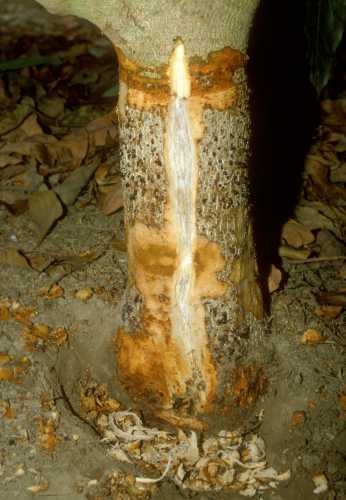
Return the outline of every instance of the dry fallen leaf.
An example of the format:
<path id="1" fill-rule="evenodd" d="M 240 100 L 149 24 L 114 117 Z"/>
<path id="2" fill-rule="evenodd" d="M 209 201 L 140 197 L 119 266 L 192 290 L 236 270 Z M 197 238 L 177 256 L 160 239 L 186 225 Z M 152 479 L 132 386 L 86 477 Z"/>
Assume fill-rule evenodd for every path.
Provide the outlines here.
<path id="1" fill-rule="evenodd" d="M 27 490 L 34 494 L 42 492 L 47 491 L 49 487 L 49 483 L 47 482 L 43 482 L 45 483 L 42 483 L 34 485 L 27 487 Z"/>
<path id="2" fill-rule="evenodd" d="M 39 431 L 39 435 L 40 445 L 43 450 L 49 452 L 53 452 L 57 445 L 59 441 L 56 434 L 55 424 L 52 419 L 45 419 L 43 416 L 38 418 Z"/>
<path id="3" fill-rule="evenodd" d="M 49 326 L 44 324 L 35 324 L 30 327 L 32 328 L 27 328 L 22 331 L 25 341 L 25 349 L 31 352 L 39 351 L 44 350 L 51 345 L 55 345 L 59 346 L 65 343 L 68 337 L 67 331 L 62 327 L 60 327 L 50 330 Z"/>
<path id="4" fill-rule="evenodd" d="M 312 329 L 307 329 L 302 336 L 300 340 L 302 344 L 315 344 L 324 343 L 325 339 L 318 330 Z"/>
<path id="5" fill-rule="evenodd" d="M 301 224 L 293 220 L 289 220 L 282 228 L 282 238 L 286 241 L 288 245 L 295 248 L 299 248 L 303 246 L 307 245 L 313 242 L 315 238 L 312 232 L 308 228 Z"/>
<path id="6" fill-rule="evenodd" d="M 343 306 L 323 305 L 321 307 L 317 308 L 313 311 L 316 316 L 323 318 L 334 319 L 338 317 L 341 313 L 343 309 Z"/>
<path id="7" fill-rule="evenodd" d="M 19 164 L 22 161 L 21 158 L 4 153 L 0 153 L 0 169 L 2 169 L 8 166 L 11 166 Z"/>
<path id="8" fill-rule="evenodd" d="M 18 322 L 22 324 L 30 327 L 32 325 L 32 321 L 35 316 L 37 316 L 37 311 L 35 308 L 31 307 L 27 307 L 19 305 L 19 306 L 15 311 L 14 319 Z"/>
<path id="9" fill-rule="evenodd" d="M 346 162 L 342 163 L 340 163 L 337 167 L 330 170 L 329 178 L 331 182 L 336 183 L 346 183 Z"/>
<path id="10" fill-rule="evenodd" d="M 82 408 L 89 418 L 96 420 L 100 415 L 104 414 L 108 414 L 113 412 L 118 411 L 121 405 L 118 401 L 109 397 L 107 386 L 106 384 L 98 384 L 95 382 L 90 382 L 85 386 L 81 388 L 80 396 Z"/>
<path id="11" fill-rule="evenodd" d="M 89 287 L 87 288 L 81 289 L 76 292 L 74 296 L 78 299 L 84 301 L 86 301 L 90 299 L 93 295 L 93 289 Z"/>
<path id="12" fill-rule="evenodd" d="M 324 116 L 323 123 L 336 127 L 340 126 L 341 127 L 345 126 L 346 120 L 346 103 L 344 98 L 340 98 L 338 99 L 326 99 L 321 102 L 320 106 Z"/>
<path id="13" fill-rule="evenodd" d="M 39 294 L 45 296 L 49 299 L 56 299 L 62 297 L 64 294 L 64 289 L 59 285 L 55 283 L 49 287 L 45 287 L 41 289 L 40 288 Z"/>
<path id="14" fill-rule="evenodd" d="M 2 381 L 13 382 L 17 384 L 22 384 L 23 380 L 21 376 L 25 373 L 25 369 L 24 367 L 20 367 L 14 366 L 16 367 L 0 367 L 0 381 Z"/>
<path id="15" fill-rule="evenodd" d="M 33 112 L 35 108 L 35 104 L 33 99 L 29 97 L 24 97 L 14 110 L 9 111 L 2 114 L 0 126 L 0 135 L 3 135 L 17 128 L 24 120 L 27 116 Z"/>
<path id="16" fill-rule="evenodd" d="M 13 381 L 15 378 L 14 369 L 12 368 L 8 368 L 0 367 L 0 381 Z"/>
<path id="17" fill-rule="evenodd" d="M 312 479 L 314 483 L 315 487 L 315 489 L 313 491 L 314 494 L 319 494 L 324 492 L 328 490 L 328 484 L 326 476 L 322 473 L 320 474 L 316 474 Z"/>
<path id="18" fill-rule="evenodd" d="M 94 161 L 87 165 L 84 164 L 80 167 L 76 169 L 67 177 L 63 183 L 58 185 L 54 190 L 65 205 L 70 205 L 74 203 L 83 187 L 85 186 L 93 174 L 99 164 L 95 161 Z"/>
<path id="19" fill-rule="evenodd" d="M 118 210 L 123 207 L 123 192 L 122 188 L 121 181 L 120 181 L 112 185 L 105 186 L 99 187 L 100 198 L 99 201 L 101 209 L 105 215 L 110 215 Z"/>
<path id="20" fill-rule="evenodd" d="M 300 205 L 296 208 L 295 213 L 297 220 L 302 224 L 311 230 L 322 229 L 327 229 L 334 233 L 338 238 L 342 239 L 342 232 L 339 227 L 338 218 L 338 214 L 335 208 L 319 202 L 318 202 L 308 204 L 310 206 Z"/>
<path id="21" fill-rule="evenodd" d="M 109 168 L 108 164 L 106 163 L 101 163 L 98 167 L 95 173 L 94 179 L 95 179 L 97 185 L 100 185 L 107 184 L 107 179 Z M 0 156 L 0 161 L 1 159 L 1 154 Z M 1 166 L 1 162 L 0 164 Z"/>
<path id="22" fill-rule="evenodd" d="M 40 241 L 44 238 L 53 225 L 63 214 L 63 208 L 56 194 L 51 190 L 48 191 L 36 192 L 30 195 L 29 200 L 29 214 L 31 218 L 35 223 L 38 229 Z"/>
<path id="23" fill-rule="evenodd" d="M 117 141 L 118 135 L 118 128 L 113 118 L 109 116 L 103 116 L 105 117 L 98 118 L 89 123 L 86 128 L 91 136 L 91 140 L 95 146 L 105 146 L 107 142 L 108 135 L 113 143 Z"/>
<path id="24" fill-rule="evenodd" d="M 298 426 L 304 424 L 306 420 L 306 415 L 305 411 L 294 411 L 291 418 L 291 424 L 294 426 Z"/>
<path id="25" fill-rule="evenodd" d="M 8 363 L 10 360 L 11 362 L 12 357 L 8 354 L 6 353 L 0 352 L 0 365 Z"/>
<path id="26" fill-rule="evenodd" d="M 24 347 L 26 351 L 32 352 L 36 352 L 45 349 L 48 336 L 48 326 L 46 331 L 46 325 L 44 325 L 40 328 L 41 325 L 34 325 L 30 328 L 25 328 L 22 332 L 24 339 Z M 38 326 L 39 328 L 34 328 Z"/>
<path id="27" fill-rule="evenodd" d="M 65 106 L 65 99 L 57 96 L 50 97 L 42 97 L 39 101 L 37 106 L 39 111 L 44 114 L 50 118 L 56 118 L 63 115 Z"/>
<path id="28" fill-rule="evenodd" d="M 305 165 L 304 176 L 309 178 L 311 182 L 309 189 L 314 195 L 316 199 L 328 200 L 337 205 L 340 203 L 345 205 L 346 194 L 346 190 L 341 186 L 330 184 L 328 179 L 329 171 L 328 165 L 326 163 L 322 158 L 308 155 Z"/>
<path id="29" fill-rule="evenodd" d="M 86 131 L 82 129 L 72 132 L 64 137 L 60 142 L 61 145 L 64 146 L 70 150 L 73 158 L 73 164 L 78 167 L 80 166 L 82 162 L 85 158 L 88 153 L 89 145 L 89 140 L 88 135 Z"/>
<path id="30" fill-rule="evenodd" d="M 314 410 L 316 408 L 317 404 L 316 400 L 312 400 L 312 399 L 308 401 L 308 406 L 310 410 Z"/>
<path id="31" fill-rule="evenodd" d="M 0 302 L 0 320 L 9 320 L 11 317 L 10 306 L 6 304 Z"/>
<path id="32" fill-rule="evenodd" d="M 17 249 L 13 248 L 9 248 L 0 251 L 0 264 L 4 264 L 6 265 L 24 268 L 30 268 L 30 266 L 25 256 L 20 253 Z"/>
<path id="33" fill-rule="evenodd" d="M 316 240 L 316 245 L 320 247 L 319 255 L 322 256 L 329 257 L 344 256 L 346 252 L 346 246 L 340 241 L 329 231 L 325 229 L 323 229 L 318 232 Z"/>
<path id="34" fill-rule="evenodd" d="M 49 326 L 45 324 L 37 323 L 33 325 L 31 329 L 32 334 L 38 337 L 42 338 L 47 339 L 49 334 Z"/>
<path id="35" fill-rule="evenodd" d="M 50 334 L 49 341 L 59 346 L 63 345 L 67 340 L 68 338 L 68 333 L 65 329 L 64 327 L 59 327 L 57 328 L 52 330 Z"/>
<path id="36" fill-rule="evenodd" d="M 50 264 L 54 261 L 54 257 L 50 255 L 34 253 L 32 254 L 28 252 L 24 255 L 28 260 L 30 264 L 31 268 L 37 271 L 42 272 L 48 268 Z"/>
<path id="37" fill-rule="evenodd" d="M 346 394 L 342 393 L 344 394 L 340 394 L 339 399 L 339 405 L 341 410 L 346 412 Z"/>
<path id="38" fill-rule="evenodd" d="M 40 125 L 38 124 L 37 119 L 37 115 L 33 113 L 26 118 L 20 126 L 19 128 L 23 131 L 24 131 L 27 136 L 33 136 L 43 134 L 43 131 Z"/>
<path id="39" fill-rule="evenodd" d="M 294 260 L 304 260 L 308 258 L 311 252 L 311 250 L 307 248 L 305 249 L 298 249 L 284 245 L 280 245 L 279 250 L 278 252 L 280 257 L 282 257 Z"/>
<path id="40" fill-rule="evenodd" d="M 276 291 L 279 287 L 282 280 L 282 274 L 281 270 L 276 267 L 276 266 L 272 264 L 271 267 L 270 273 L 268 279 L 268 285 L 269 293 Z"/>
<path id="41" fill-rule="evenodd" d="M 346 307 L 346 290 L 337 290 L 333 292 L 326 292 L 320 293 L 316 295 L 316 299 L 320 305 L 329 305 Z"/>
<path id="42" fill-rule="evenodd" d="M 3 415 L 4 418 L 10 420 L 15 419 L 17 415 L 17 413 L 15 409 L 9 404 L 8 404 Z"/>

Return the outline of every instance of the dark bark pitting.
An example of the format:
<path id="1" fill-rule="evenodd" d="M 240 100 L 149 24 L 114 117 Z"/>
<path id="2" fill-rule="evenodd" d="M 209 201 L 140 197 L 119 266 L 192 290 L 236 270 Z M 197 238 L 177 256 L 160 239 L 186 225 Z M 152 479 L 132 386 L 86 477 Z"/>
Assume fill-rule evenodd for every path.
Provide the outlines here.
<path id="1" fill-rule="evenodd" d="M 131 225 L 137 220 L 151 227 L 161 228 L 163 226 L 165 207 L 167 203 L 167 180 L 163 157 L 165 125 L 163 113 L 159 106 L 148 111 L 135 109 L 127 106 L 125 114 L 120 119 L 121 168 L 124 192 L 126 225 Z"/>
<path id="2" fill-rule="evenodd" d="M 140 319 L 142 315 L 144 306 L 143 298 L 136 288 L 137 287 L 129 285 L 126 289 L 122 298 L 120 310 L 120 316 L 118 320 L 122 327 L 127 331 L 134 334 L 134 333 L 139 331 L 141 327 L 140 323 Z"/>
<path id="3" fill-rule="evenodd" d="M 232 258 L 235 253 L 234 244 L 238 245 L 234 217 L 234 212 L 238 209 L 243 210 L 247 209 L 249 196 L 247 164 L 249 153 L 249 143 L 250 127 L 247 106 L 247 87 L 244 81 L 237 89 L 237 105 L 224 111 L 218 111 L 206 109 L 203 114 L 203 121 L 205 125 L 205 130 L 199 145 L 199 174 L 196 205 L 197 215 L 197 230 L 200 235 L 205 236 L 208 240 L 220 242 L 223 255 L 227 258 Z"/>
<path id="4" fill-rule="evenodd" d="M 132 397 L 159 412 L 168 412 L 170 417 L 184 420 L 187 406 L 191 415 L 208 412 L 224 403 L 226 392 L 228 405 L 232 401 L 233 387 L 237 387 L 237 373 L 257 373 L 254 368 L 240 370 L 238 363 L 241 355 L 246 353 L 248 334 L 261 329 L 254 318 L 262 317 L 261 297 L 257 283 L 257 272 L 250 218 L 247 167 L 250 128 L 247 101 L 248 94 L 244 72 L 244 55 L 228 47 L 221 51 L 212 53 L 204 63 L 188 65 L 188 61 L 179 55 L 169 66 L 169 76 L 178 71 L 177 89 L 167 93 L 167 80 L 161 67 L 155 82 L 120 52 L 121 95 L 119 108 L 122 148 L 122 167 L 125 189 L 125 211 L 129 264 L 129 281 L 122 307 L 122 316 L 115 339 L 118 376 Z M 176 53 L 184 47 L 180 41 Z"/>
<path id="5" fill-rule="evenodd" d="M 249 210 L 248 164 L 250 127 L 248 109 L 248 91 L 246 81 L 243 75 L 243 81 L 237 87 L 237 105 L 224 111 L 205 110 L 203 116 L 205 131 L 199 146 L 199 176 L 197 194 L 197 226 L 198 234 L 212 241 L 218 242 L 225 261 L 225 266 L 222 272 L 218 273 L 218 277 L 232 287 L 241 288 L 241 280 L 246 277 L 252 281 L 256 289 L 257 269 L 255 251 L 251 226 L 251 220 Z M 235 321 L 234 315 L 229 311 L 225 324 L 234 335 L 237 330 L 239 321 Z M 248 303 L 242 303 L 240 289 L 236 292 L 238 306 L 245 309 L 243 316 L 249 311 Z M 262 304 L 255 304 L 252 312 L 257 318 L 262 316 Z M 228 304 L 234 302 L 234 293 L 226 300 Z M 226 316 L 220 312 L 217 316 Z M 220 302 L 225 300 L 225 295 Z"/>
<path id="6" fill-rule="evenodd" d="M 262 336 L 263 324 L 261 320 L 263 313 L 262 299 L 257 279 L 257 269 L 249 206 L 248 170 L 250 125 L 248 106 L 248 89 L 244 70 L 237 70 L 237 98 L 236 105 L 223 111 L 205 109 L 203 113 L 204 133 L 199 145 L 199 168 L 196 206 L 198 234 L 208 240 L 217 242 L 225 262 L 223 270 L 217 274 L 219 279 L 228 285 L 225 293 L 219 297 L 202 301 L 205 311 L 205 326 L 212 355 L 217 367 L 218 375 L 218 383 L 217 399 L 231 404 L 233 394 L 232 385 L 237 383 L 232 374 L 236 376 L 240 360 L 249 359 L 249 352 Z"/>
<path id="7" fill-rule="evenodd" d="M 232 244 L 234 230 L 232 218 L 234 209 L 243 208 L 247 202 L 247 173 L 244 167 L 244 155 L 238 151 L 236 144 L 239 140 L 238 132 L 235 136 L 231 133 L 237 119 L 236 113 L 233 109 L 225 111 L 218 111 L 206 110 L 203 115 L 206 130 L 200 145 L 199 170 L 199 175 L 197 197 L 197 225 L 199 234 L 205 236 L 208 240 L 222 242 L 223 253 L 226 255 L 232 252 Z"/>

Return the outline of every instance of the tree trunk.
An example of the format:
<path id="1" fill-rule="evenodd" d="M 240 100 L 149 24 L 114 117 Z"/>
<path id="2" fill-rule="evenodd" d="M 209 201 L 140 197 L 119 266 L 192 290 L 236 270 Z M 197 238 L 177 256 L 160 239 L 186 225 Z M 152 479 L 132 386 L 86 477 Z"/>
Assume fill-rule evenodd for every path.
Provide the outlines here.
<path id="1" fill-rule="evenodd" d="M 263 332 L 263 305 L 258 280 L 249 204 L 248 171 L 250 123 L 248 105 L 248 89 L 245 70 L 248 35 L 258 0 L 217 0 L 213 2 L 159 0 L 141 1 L 137 0 L 96 2 L 81 0 L 42 0 L 47 8 L 58 13 L 71 13 L 91 19 L 115 44 L 120 68 L 120 92 L 117 110 L 119 119 L 128 257 L 128 284 L 119 311 L 114 341 L 117 376 L 133 399 L 157 416 L 175 425 L 199 427 L 198 415 L 230 411 L 250 405 L 264 389 L 266 378 L 257 348 Z"/>

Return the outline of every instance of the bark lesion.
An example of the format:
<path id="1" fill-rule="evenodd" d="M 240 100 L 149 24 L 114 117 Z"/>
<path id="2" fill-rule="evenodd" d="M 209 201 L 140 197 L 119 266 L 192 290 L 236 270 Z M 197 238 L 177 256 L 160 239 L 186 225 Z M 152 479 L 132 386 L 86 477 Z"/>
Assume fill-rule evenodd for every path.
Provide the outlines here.
<path id="1" fill-rule="evenodd" d="M 129 284 L 141 298 L 141 308 L 137 309 L 138 323 L 122 321 L 115 338 L 118 376 L 133 397 L 171 420 L 185 422 L 188 414 L 207 413 L 220 403 L 224 390 L 236 365 L 230 359 L 239 358 L 246 350 L 245 333 L 252 329 L 248 317 L 260 316 L 260 298 L 257 294 L 255 258 L 249 216 L 246 168 L 249 127 L 245 84 L 235 85 L 232 75 L 246 60 L 241 54 L 228 48 L 213 54 L 203 63 L 188 63 L 181 40 L 174 51 L 165 71 L 159 66 L 154 84 L 152 75 L 146 79 L 144 70 L 127 61 L 123 62 L 124 68 L 119 72 L 125 80 L 121 119 L 126 220 L 129 263 Z M 156 199 L 153 194 L 161 185 L 163 194 Z M 159 160 L 153 167 L 153 158 Z"/>
<path id="2" fill-rule="evenodd" d="M 120 139 L 127 145 L 122 149 L 121 170 L 123 181 L 126 226 L 130 227 L 134 225 L 135 221 L 141 221 L 150 227 L 162 227 L 164 223 L 165 208 L 168 200 L 168 183 L 164 167 L 163 149 L 165 128 L 163 121 L 163 112 L 159 109 L 150 112 L 138 110 L 126 106 L 126 116 L 121 120 L 120 131 Z"/>

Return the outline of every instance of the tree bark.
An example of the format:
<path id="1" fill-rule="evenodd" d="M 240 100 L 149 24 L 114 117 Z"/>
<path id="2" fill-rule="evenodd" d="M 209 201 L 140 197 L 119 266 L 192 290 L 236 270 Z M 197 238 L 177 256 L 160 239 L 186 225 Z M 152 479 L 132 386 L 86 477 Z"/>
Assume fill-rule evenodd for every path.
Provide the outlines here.
<path id="1" fill-rule="evenodd" d="M 49 9 L 58 13 L 73 13 L 92 20 L 107 34 L 116 47 L 120 71 L 120 92 L 117 110 L 119 119 L 128 257 L 128 283 L 119 311 L 114 342 L 117 376 L 133 399 L 157 416 L 173 424 L 199 428 L 198 415 L 232 411 L 250 405 L 265 388 L 266 378 L 258 346 L 262 339 L 264 321 L 262 298 L 259 285 L 250 211 L 248 182 L 249 140 L 251 128 L 248 105 L 249 92 L 245 73 L 247 40 L 258 0 L 235 0 L 207 2 L 196 0 L 174 2 L 170 0 L 125 1 L 107 0 L 101 2 L 45 0 L 41 2 Z"/>

